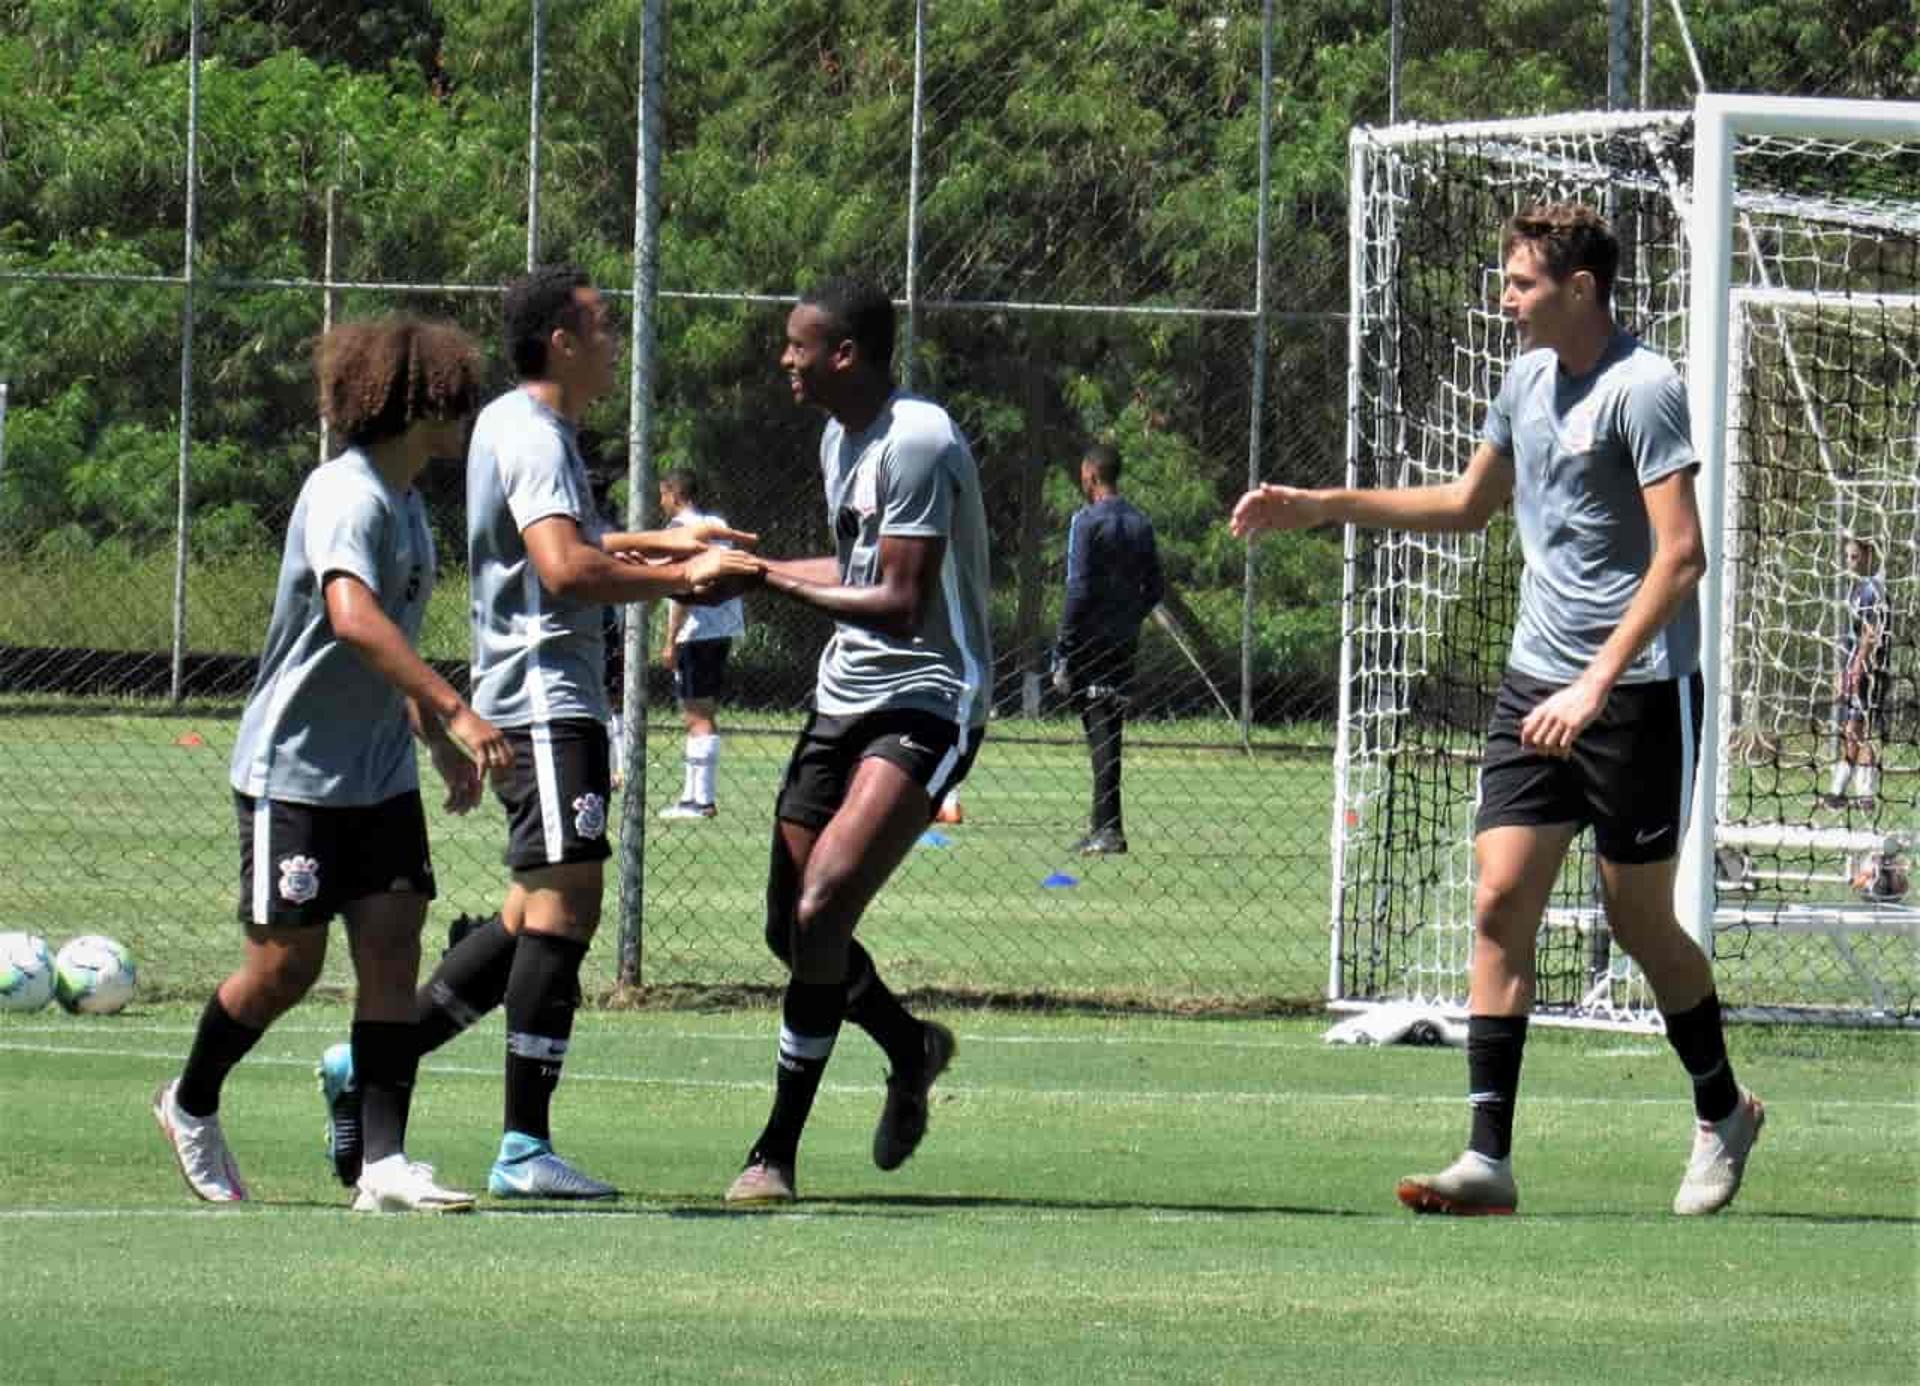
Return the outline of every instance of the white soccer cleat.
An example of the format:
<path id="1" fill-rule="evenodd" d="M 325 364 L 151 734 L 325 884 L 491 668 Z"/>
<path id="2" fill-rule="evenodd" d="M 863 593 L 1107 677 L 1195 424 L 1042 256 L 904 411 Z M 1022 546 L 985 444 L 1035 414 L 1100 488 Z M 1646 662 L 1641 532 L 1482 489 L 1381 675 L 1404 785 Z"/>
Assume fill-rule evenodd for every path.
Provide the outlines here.
<path id="1" fill-rule="evenodd" d="M 1517 1209 L 1517 1189 L 1508 1161 L 1495 1161 L 1469 1150 L 1441 1172 L 1406 1176 L 1397 1185 L 1397 1200 L 1416 1213 L 1468 1216 L 1512 1215 Z"/>
<path id="2" fill-rule="evenodd" d="M 152 1106 L 153 1116 L 171 1146 L 181 1172 L 193 1194 L 206 1202 L 223 1203 L 246 1201 L 250 1197 L 224 1138 L 217 1114 L 197 1119 L 180 1109 L 176 1097 L 178 1078 L 169 1081 L 158 1090 Z"/>
<path id="3" fill-rule="evenodd" d="M 433 1166 L 407 1160 L 403 1154 L 395 1154 L 363 1166 L 357 1184 L 357 1192 L 351 1207 L 354 1212 L 388 1213 L 393 1212 L 458 1213 L 474 1211 L 475 1199 L 472 1194 L 440 1187 L 435 1181 Z"/>
<path id="4" fill-rule="evenodd" d="M 665 821 L 694 821 L 710 819 L 717 815 L 717 807 L 713 804 L 703 804 L 688 800 L 681 800 L 659 811 L 658 817 Z"/>
<path id="5" fill-rule="evenodd" d="M 753 1159 L 732 1182 L 723 1196 L 726 1203 L 739 1206 L 782 1204 L 796 1202 L 797 1195 L 793 1170 L 789 1167 L 762 1159 Z"/>
<path id="6" fill-rule="evenodd" d="M 1739 1101 L 1731 1114 L 1718 1123 L 1698 1122 L 1689 1166 L 1673 1202 L 1673 1213 L 1683 1216 L 1711 1215 L 1730 1204 L 1741 1187 L 1745 1165 L 1765 1123 L 1765 1107 L 1753 1093 L 1741 1088 Z"/>

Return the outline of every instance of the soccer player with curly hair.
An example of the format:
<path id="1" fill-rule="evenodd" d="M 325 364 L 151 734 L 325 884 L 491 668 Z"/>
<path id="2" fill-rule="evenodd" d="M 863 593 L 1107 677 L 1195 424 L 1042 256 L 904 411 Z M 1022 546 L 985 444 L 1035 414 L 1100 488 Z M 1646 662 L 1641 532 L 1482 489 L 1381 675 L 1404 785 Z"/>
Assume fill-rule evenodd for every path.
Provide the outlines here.
<path id="1" fill-rule="evenodd" d="M 412 738 L 422 739 L 447 788 L 446 809 L 464 814 L 480 800 L 483 769 L 501 774 L 512 763 L 508 739 L 414 652 L 435 575 L 434 545 L 416 479 L 433 459 L 457 456 L 481 389 L 479 358 L 466 334 L 449 325 L 400 317 L 340 325 L 319 342 L 315 366 L 321 410 L 348 446 L 306 478 L 291 514 L 264 651 L 230 762 L 242 866 L 239 917 L 245 931 L 243 964 L 221 983 L 202 1013 L 184 1070 L 160 1088 L 152 1108 L 192 1192 L 210 1202 L 234 1202 L 249 1197 L 218 1119 L 223 1081 L 270 1025 L 305 995 L 323 969 L 331 919 L 344 916 L 357 982 L 351 1048 L 362 1091 L 364 1157 L 352 1206 L 355 1211 L 464 1211 L 473 1196 L 446 1188 L 403 1151 L 417 1056 L 414 1016 L 422 924 L 435 887 Z"/>

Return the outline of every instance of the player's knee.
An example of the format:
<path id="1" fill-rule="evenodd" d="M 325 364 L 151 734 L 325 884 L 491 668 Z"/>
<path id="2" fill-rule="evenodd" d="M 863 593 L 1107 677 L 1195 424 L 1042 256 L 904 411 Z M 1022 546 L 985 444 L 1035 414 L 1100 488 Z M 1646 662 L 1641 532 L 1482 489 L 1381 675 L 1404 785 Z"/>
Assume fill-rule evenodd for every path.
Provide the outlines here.
<path id="1" fill-rule="evenodd" d="M 802 889 L 794 910 L 794 933 L 799 940 L 808 940 L 821 934 L 835 931 L 835 920 L 840 910 L 841 883 L 837 878 L 823 874 L 808 881 Z"/>
<path id="2" fill-rule="evenodd" d="M 1494 877 L 1482 877 L 1476 886 L 1473 909 L 1475 931 L 1478 937 L 1503 948 L 1519 931 L 1529 933 L 1538 920 L 1530 920 L 1531 906 L 1519 880 Z"/>
<path id="3" fill-rule="evenodd" d="M 319 979 L 325 955 L 289 952 L 254 970 L 251 978 L 253 995 L 262 1006 L 276 1014 L 283 1012 L 299 1002 Z"/>

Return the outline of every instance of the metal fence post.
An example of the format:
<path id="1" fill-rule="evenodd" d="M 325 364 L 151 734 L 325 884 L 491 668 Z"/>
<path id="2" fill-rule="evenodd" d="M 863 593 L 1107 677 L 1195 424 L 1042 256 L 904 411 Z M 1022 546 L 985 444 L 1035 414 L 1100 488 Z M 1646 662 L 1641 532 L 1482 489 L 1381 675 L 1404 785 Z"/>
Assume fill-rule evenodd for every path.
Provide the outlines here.
<path id="1" fill-rule="evenodd" d="M 187 633 L 187 566 L 189 550 L 189 486 L 195 321 L 195 266 L 197 246 L 197 134 L 201 25 L 200 0 L 191 0 L 188 65 L 188 98 L 181 366 L 179 408 L 179 444 L 176 486 L 176 534 L 170 682 L 170 699 L 177 704 L 183 697 Z"/>
<path id="2" fill-rule="evenodd" d="M 1269 219 L 1272 94 L 1273 0 L 1264 0 L 1261 56 L 1260 129 L 1258 159 L 1258 200 L 1256 210 L 1256 271 L 1254 288 L 1251 395 L 1249 428 L 1247 485 L 1250 490 L 1260 483 L 1265 444 L 1265 406 L 1268 349 L 1267 290 L 1269 249 Z M 1253 652 L 1254 638 L 1253 621 L 1256 575 L 1255 547 L 1250 539 L 1245 546 L 1240 661 L 1240 732 L 1243 739 L 1248 736 L 1252 718 Z"/>
<path id="3" fill-rule="evenodd" d="M 337 307 L 338 294 L 335 285 L 337 274 L 336 246 L 337 234 L 337 203 L 338 187 L 329 185 L 325 197 L 325 232 L 323 274 L 323 315 L 322 338 L 333 328 Z M 332 454 L 331 425 L 323 410 L 320 417 L 318 462 L 325 463 Z"/>
<path id="4" fill-rule="evenodd" d="M 918 274 L 924 97 L 924 67 L 926 24 L 926 0 L 916 0 L 914 18 L 914 52 L 910 126 L 910 160 L 908 194 L 905 281 L 905 318 L 900 379 L 903 389 L 913 389 L 919 289 Z"/>
<path id="5" fill-rule="evenodd" d="M 526 263 L 529 271 L 538 263 L 539 245 L 540 177 L 540 157 L 542 134 L 542 95 L 545 42 L 545 0 L 532 0 L 532 43 L 530 84 L 528 197 Z"/>
<path id="6" fill-rule="evenodd" d="M 636 529 L 644 526 L 655 498 L 652 436 L 661 197 L 660 192 L 666 35 L 665 0 L 645 0 L 642 9 L 642 49 L 640 58 L 632 292 L 627 525 Z M 652 603 L 630 605 L 623 631 L 625 669 L 622 700 L 625 747 L 617 748 L 626 768 L 621 821 L 618 983 L 634 987 L 643 981 L 645 834 L 648 819 L 646 781 L 648 703 L 646 681 Z"/>
<path id="7" fill-rule="evenodd" d="M 1387 124 L 1391 125 L 1399 122 L 1401 74 L 1404 26 L 1402 0 L 1391 0 L 1389 23 L 1389 55 Z"/>

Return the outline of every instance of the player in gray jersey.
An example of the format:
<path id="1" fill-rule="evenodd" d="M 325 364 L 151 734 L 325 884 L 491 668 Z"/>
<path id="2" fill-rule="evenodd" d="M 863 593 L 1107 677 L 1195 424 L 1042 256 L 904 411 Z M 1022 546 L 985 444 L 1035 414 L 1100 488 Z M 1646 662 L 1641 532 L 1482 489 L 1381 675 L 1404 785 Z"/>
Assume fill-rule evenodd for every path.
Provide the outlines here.
<path id="1" fill-rule="evenodd" d="M 1231 517 L 1235 535 L 1336 523 L 1436 532 L 1480 529 L 1511 499 L 1525 561 L 1519 614 L 1483 760 L 1475 842 L 1476 878 L 1468 1051 L 1472 1125 L 1468 1150 L 1446 1170 L 1401 1180 L 1399 1200 L 1420 1213 L 1511 1213 L 1518 1204 L 1510 1160 L 1513 1111 L 1535 979 L 1535 938 L 1562 862 L 1580 828 L 1592 825 L 1609 929 L 1642 968 L 1664 1013 L 1667 1036 L 1692 1081 L 1696 1122 L 1692 1155 L 1673 1205 L 1677 1214 L 1715 1213 L 1734 1198 L 1765 1115 L 1760 1102 L 1733 1080 L 1710 961 L 1677 922 L 1673 902 L 1677 856 L 1693 783 L 1700 690 L 1695 587 L 1707 561 L 1696 507 L 1685 388 L 1671 365 L 1614 325 L 1610 304 L 1620 248 L 1602 218 L 1580 205 L 1535 207 L 1507 223 L 1503 307 L 1522 342 L 1463 477 L 1450 484 L 1410 488 L 1309 491 L 1267 484 L 1241 498 Z"/>
<path id="2" fill-rule="evenodd" d="M 745 551 L 706 547 L 712 536 L 750 545 L 753 535 L 696 527 L 636 534 L 608 533 L 594 505 L 578 437 L 579 418 L 614 382 L 619 347 L 600 297 L 582 271 L 562 265 L 537 269 L 507 287 L 504 309 L 507 343 L 520 384 L 481 411 L 469 445 L 467 483 L 474 707 L 503 728 L 513 755 L 495 789 L 507 812 L 506 864 L 512 873 L 501 912 L 451 946 L 417 998 L 420 1049 L 429 1053 L 503 1001 L 506 1012 L 504 1131 L 487 1187 L 501 1198 L 600 1199 L 615 1196 L 614 1186 L 584 1174 L 553 1150 L 549 1109 L 568 1049 L 579 992 L 579 972 L 601 913 L 610 788 L 602 615 L 604 605 L 662 598 L 722 598 L 759 575 L 760 563 Z M 341 1045 L 322 1058 L 321 1077 L 330 1117 L 329 1151 L 343 1181 L 359 1159 L 354 1109 L 359 1077 Z"/>
<path id="3" fill-rule="evenodd" d="M 332 916 L 344 915 L 357 981 L 351 1048 L 362 1089 L 364 1163 L 356 1173 L 354 1211 L 459 1211 L 473 1208 L 473 1196 L 438 1186 L 429 1167 L 406 1159 L 403 1138 L 418 1056 L 414 1022 L 420 932 L 434 888 L 413 743 L 417 733 L 448 787 L 447 809 L 464 814 L 481 798 L 480 765 L 502 772 L 512 755 L 505 737 L 413 652 L 435 574 L 434 547 L 415 480 L 432 458 L 458 455 L 464 423 L 478 397 L 480 365 L 470 340 L 451 326 L 396 319 L 343 325 L 325 337 L 315 360 L 323 411 L 350 447 L 307 477 L 292 511 L 265 649 L 231 760 L 242 864 L 239 916 L 246 930 L 245 960 L 206 1004 L 181 1076 L 162 1087 L 152 1109 L 194 1194 L 213 1202 L 248 1197 L 217 1119 L 224 1078 L 275 1020 L 307 993 L 323 966 Z"/>
<path id="4" fill-rule="evenodd" d="M 779 794 L 768 884 L 767 942 L 792 972 L 783 1003 L 772 1113 L 725 1198 L 734 1204 L 792 1201 L 798 1142 L 843 1019 L 851 1019 L 879 1042 L 892 1064 L 872 1154 L 881 1170 L 897 1168 L 916 1149 L 927 1127 L 928 1090 L 953 1057 L 957 1042 L 946 1027 L 914 1018 L 879 978 L 870 955 L 852 936 L 864 910 L 927 826 L 943 795 L 967 774 L 984 730 L 992 664 L 987 622 L 988 550 L 978 468 L 962 435 L 942 407 L 893 387 L 894 309 L 886 295 L 870 283 L 835 279 L 804 297 L 788 317 L 782 362 L 795 400 L 829 414 L 820 450 L 828 527 L 835 538 L 836 556 L 766 564 L 766 586 L 835 618 L 836 628 L 821 657 L 813 712 L 803 728 Z"/>

